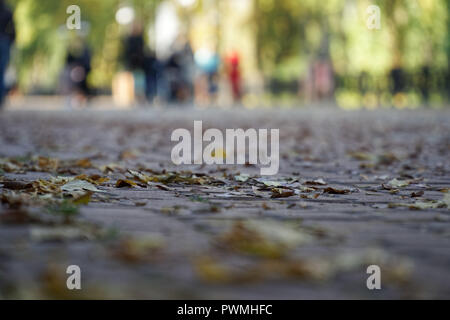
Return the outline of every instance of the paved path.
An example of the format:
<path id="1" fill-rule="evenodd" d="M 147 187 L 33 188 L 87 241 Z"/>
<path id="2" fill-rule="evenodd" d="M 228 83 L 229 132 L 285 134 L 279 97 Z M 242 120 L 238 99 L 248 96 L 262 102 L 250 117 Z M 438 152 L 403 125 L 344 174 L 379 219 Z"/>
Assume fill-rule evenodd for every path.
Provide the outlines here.
<path id="1" fill-rule="evenodd" d="M 334 109 L 294 110 L 211 110 L 171 109 L 167 110 L 91 111 L 5 111 L 0 116 L 0 191 L 2 203 L 0 209 L 0 298 L 256 298 L 293 299 L 316 298 L 450 298 L 450 224 L 448 189 L 450 185 L 450 111 L 378 111 L 345 112 Z M 174 166 L 170 159 L 172 131 L 177 128 L 193 129 L 193 120 L 203 120 L 203 128 L 280 128 L 280 171 L 277 176 L 261 179 L 258 168 L 251 166 Z M 61 190 L 62 182 L 51 178 L 61 176 L 89 180 L 99 191 L 87 194 L 74 192 L 71 198 Z M 66 266 L 75 264 L 82 269 L 82 291 L 66 290 Z M 368 290 L 366 268 L 373 263 L 381 268 L 381 290 Z"/>

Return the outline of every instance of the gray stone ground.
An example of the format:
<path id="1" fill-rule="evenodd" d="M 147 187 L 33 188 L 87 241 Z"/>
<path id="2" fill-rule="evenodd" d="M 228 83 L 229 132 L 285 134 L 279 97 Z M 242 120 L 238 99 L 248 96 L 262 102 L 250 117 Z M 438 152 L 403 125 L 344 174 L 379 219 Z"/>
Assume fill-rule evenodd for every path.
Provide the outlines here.
<path id="1" fill-rule="evenodd" d="M 448 206 L 450 130 L 450 112 L 431 110 L 401 111 L 385 110 L 349 112 L 329 108 L 290 110 L 201 110 L 172 108 L 167 110 L 87 111 L 5 111 L 0 114 L 0 191 L 3 203 L 0 208 L 0 298 L 73 298 L 302 299 L 325 298 L 351 299 L 410 298 L 450 298 L 450 218 Z M 193 129 L 193 120 L 203 120 L 203 128 L 280 128 L 280 173 L 263 184 L 258 168 L 250 166 L 191 166 L 175 167 L 170 160 L 172 130 L 178 128 Z M 36 183 L 58 176 L 75 176 L 88 173 L 111 179 L 98 186 L 89 203 L 79 207 L 79 214 L 69 219 L 58 220 L 65 214 L 61 204 L 50 210 L 48 206 L 64 197 L 57 191 L 47 194 L 41 190 L 17 187 L 11 181 Z M 66 267 L 73 264 L 80 266 L 82 273 L 82 291 L 66 290 Z M 380 265 L 382 290 L 368 290 L 366 267 L 373 264 Z M 139 171 L 149 177 L 157 177 L 147 185 L 130 176 L 128 169 Z M 116 188 L 116 180 L 129 178 L 139 184 L 131 187 Z M 58 166 L 40 165 L 37 156 L 59 159 Z M 279 183 L 284 198 L 271 198 L 274 180 Z M 171 170 L 185 178 L 172 181 L 163 180 Z M 76 160 L 88 158 L 92 166 L 75 165 Z M 327 194 L 328 187 L 348 192 L 344 194 Z M 245 183 L 234 177 L 247 172 L 250 177 Z M 327 185 L 312 185 L 307 182 L 323 178 Z M 388 186 L 393 178 L 402 181 L 400 185 Z"/>

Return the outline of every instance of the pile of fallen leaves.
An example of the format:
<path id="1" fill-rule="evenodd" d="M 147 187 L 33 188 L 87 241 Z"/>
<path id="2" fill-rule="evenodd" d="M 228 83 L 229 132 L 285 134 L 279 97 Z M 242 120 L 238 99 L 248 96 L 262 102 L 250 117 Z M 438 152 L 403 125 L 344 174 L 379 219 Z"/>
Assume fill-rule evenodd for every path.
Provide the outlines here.
<path id="1" fill-rule="evenodd" d="M 104 193 L 96 187 L 108 181 L 109 179 L 96 174 L 81 174 L 81 175 L 69 177 L 65 176 L 57 176 L 46 179 L 39 179 L 32 181 L 21 181 L 5 178 L 5 176 L 0 176 L 0 200 L 3 209 L 0 215 L 0 221 L 4 223 L 30 223 L 49 224 L 53 225 L 58 224 L 65 224 L 73 222 L 73 218 L 79 213 L 79 206 L 89 203 L 94 193 Z M 3 158 L 1 162 L 2 169 L 9 172 L 19 173 L 23 170 L 55 171 L 59 169 L 60 160 L 40 157 L 28 161 L 23 160 L 5 161 Z M 84 160 L 77 164 L 85 167 L 88 165 Z"/>
<path id="2" fill-rule="evenodd" d="M 393 256 L 379 249 L 369 249 L 347 254 L 338 254 L 333 257 L 326 256 L 300 257 L 294 253 L 295 249 L 314 240 L 319 234 L 312 230 L 286 223 L 243 220 L 234 223 L 227 231 L 216 238 L 215 248 L 213 252 L 196 257 L 193 263 L 198 276 L 205 282 L 218 283 L 245 283 L 271 279 L 299 279 L 313 281 L 325 281 L 342 272 L 346 272 L 372 264 L 376 264 L 386 268 L 386 282 L 398 285 L 406 285 L 409 281 L 413 266 L 410 262 L 397 256 Z M 247 260 L 237 259 L 232 259 L 233 255 L 256 258 Z M 229 254 L 227 259 L 223 258 L 224 253 Z"/>

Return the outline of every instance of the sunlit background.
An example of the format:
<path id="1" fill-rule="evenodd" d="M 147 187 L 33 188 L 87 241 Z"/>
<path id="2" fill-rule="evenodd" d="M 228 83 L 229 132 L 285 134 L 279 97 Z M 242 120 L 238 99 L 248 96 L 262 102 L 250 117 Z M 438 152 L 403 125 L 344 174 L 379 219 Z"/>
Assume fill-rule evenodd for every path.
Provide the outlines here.
<path id="1" fill-rule="evenodd" d="M 13 10 L 17 36 L 6 78 L 10 91 L 10 101 L 28 95 L 39 96 L 60 95 L 61 78 L 66 64 L 68 51 L 78 41 L 83 41 L 91 53 L 91 68 L 87 80 L 92 101 L 109 96 L 116 105 L 131 106 L 143 104 L 145 94 L 145 78 L 139 70 L 129 70 L 123 58 L 123 40 L 138 27 L 144 39 L 146 52 L 153 52 L 161 67 L 155 78 L 158 83 L 147 105 L 191 104 L 210 106 L 241 105 L 245 107 L 294 106 L 333 104 L 345 109 L 390 107 L 415 108 L 420 106 L 437 107 L 449 105 L 449 69 L 450 59 L 449 22 L 450 0 L 387 0 L 383 1 L 347 0 L 318 1 L 314 0 L 132 0 L 127 1 L 113 0 L 12 0 L 8 2 Z M 167 65 L 180 45 L 191 50 L 192 60 L 186 55 L 181 67 L 187 80 L 174 86 L 171 78 L 180 76 L 169 72 Z M 68 30 L 66 26 L 67 7 L 74 4 L 81 8 L 82 30 Z M 380 7 L 380 29 L 368 29 L 367 24 L 367 7 L 374 4 Z"/>

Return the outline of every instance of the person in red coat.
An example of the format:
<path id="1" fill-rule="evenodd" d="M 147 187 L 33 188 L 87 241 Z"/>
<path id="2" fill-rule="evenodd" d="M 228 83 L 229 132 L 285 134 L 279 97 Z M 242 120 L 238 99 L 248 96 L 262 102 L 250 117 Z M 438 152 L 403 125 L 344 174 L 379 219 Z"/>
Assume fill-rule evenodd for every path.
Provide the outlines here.
<path id="1" fill-rule="evenodd" d="M 228 55 L 227 59 L 228 65 L 228 69 L 227 71 L 232 91 L 233 100 L 235 103 L 240 102 L 242 93 L 241 90 L 241 84 L 240 61 L 240 57 L 239 55 L 235 50 Z"/>

